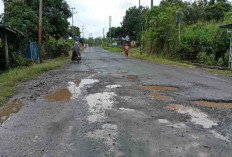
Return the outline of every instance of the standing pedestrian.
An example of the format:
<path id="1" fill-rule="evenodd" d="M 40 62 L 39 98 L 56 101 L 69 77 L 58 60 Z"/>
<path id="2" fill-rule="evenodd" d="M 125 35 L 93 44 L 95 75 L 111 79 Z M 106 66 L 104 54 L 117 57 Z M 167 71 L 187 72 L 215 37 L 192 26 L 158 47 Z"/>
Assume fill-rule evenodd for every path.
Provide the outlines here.
<path id="1" fill-rule="evenodd" d="M 128 44 L 126 44 L 128 43 L 124 44 L 124 48 L 125 56 L 128 57 L 128 53 L 129 49 L 130 48 Z"/>

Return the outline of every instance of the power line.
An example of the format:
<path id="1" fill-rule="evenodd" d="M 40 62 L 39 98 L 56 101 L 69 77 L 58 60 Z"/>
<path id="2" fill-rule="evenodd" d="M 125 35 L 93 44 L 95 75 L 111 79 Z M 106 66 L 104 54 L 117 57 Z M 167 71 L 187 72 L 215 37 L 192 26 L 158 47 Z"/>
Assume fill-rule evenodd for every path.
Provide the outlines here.
<path id="1" fill-rule="evenodd" d="M 110 47 L 111 45 L 111 28 L 112 16 L 109 16 L 109 25 L 110 37 Z"/>
<path id="2" fill-rule="evenodd" d="M 69 8 L 72 10 L 72 27 L 73 35 L 73 39 L 75 39 L 74 28 L 74 22 L 73 17 L 75 13 L 76 15 L 76 12 L 74 12 L 75 8 L 71 7 L 73 8 Z"/>
<path id="3" fill-rule="evenodd" d="M 40 63 L 44 62 L 43 61 L 42 56 L 42 0 L 39 0 L 39 49 Z"/>
<path id="4" fill-rule="evenodd" d="M 146 0 L 142 3 L 142 6 L 148 1 Z M 153 0 L 151 0 L 151 1 L 152 1 Z"/>

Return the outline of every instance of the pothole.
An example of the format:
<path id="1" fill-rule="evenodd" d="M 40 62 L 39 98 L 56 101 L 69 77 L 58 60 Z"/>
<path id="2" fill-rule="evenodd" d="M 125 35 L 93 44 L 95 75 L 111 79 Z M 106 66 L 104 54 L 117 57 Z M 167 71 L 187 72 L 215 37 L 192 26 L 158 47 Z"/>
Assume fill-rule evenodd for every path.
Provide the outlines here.
<path id="1" fill-rule="evenodd" d="M 73 82 L 75 83 L 78 88 L 79 86 L 81 82 L 82 81 L 77 80 Z"/>
<path id="2" fill-rule="evenodd" d="M 133 81 L 131 82 L 136 82 L 136 77 L 134 76 L 128 76 L 128 80 Z"/>
<path id="3" fill-rule="evenodd" d="M 1 109 L 0 114 L 0 124 L 1 124 L 9 118 L 9 117 L 12 113 L 16 113 L 22 108 L 23 104 L 20 100 L 17 99 L 15 100 L 11 103 L 9 103 L 6 107 Z"/>
<path id="4" fill-rule="evenodd" d="M 185 114 L 189 115 L 191 118 L 191 122 L 192 122 L 199 125 L 203 126 L 205 128 L 212 128 L 210 127 L 218 125 L 217 122 L 214 121 L 208 118 L 208 115 L 202 112 L 198 109 L 190 107 L 188 107 L 180 105 L 172 105 L 168 106 L 168 109 L 177 111 L 178 113 Z"/>
<path id="5" fill-rule="evenodd" d="M 68 82 L 68 86 L 69 87 L 60 89 L 55 92 L 51 94 L 49 94 L 43 97 L 49 101 L 56 101 L 67 102 L 71 100 L 72 99 L 77 99 L 78 97 L 81 93 L 81 88 L 82 88 L 86 85 L 94 84 L 100 81 L 93 79 L 86 78 L 88 79 L 82 79 L 80 82 L 79 80 L 72 82 Z"/>
<path id="6" fill-rule="evenodd" d="M 141 91 L 142 90 L 155 91 L 178 91 L 178 88 L 174 87 L 166 86 L 140 86 Z"/>
<path id="7" fill-rule="evenodd" d="M 63 88 L 51 94 L 50 94 L 43 97 L 49 101 L 61 101 L 66 102 L 70 101 L 72 96 L 71 92 L 67 89 L 65 88 Z"/>
<path id="8" fill-rule="evenodd" d="M 169 99 L 169 97 L 167 96 L 165 96 L 158 92 L 152 92 L 150 95 L 151 98 L 159 101 L 168 101 Z"/>
<path id="9" fill-rule="evenodd" d="M 196 104 L 202 106 L 215 108 L 224 109 L 232 109 L 232 103 L 217 102 L 203 101 L 195 101 Z"/>

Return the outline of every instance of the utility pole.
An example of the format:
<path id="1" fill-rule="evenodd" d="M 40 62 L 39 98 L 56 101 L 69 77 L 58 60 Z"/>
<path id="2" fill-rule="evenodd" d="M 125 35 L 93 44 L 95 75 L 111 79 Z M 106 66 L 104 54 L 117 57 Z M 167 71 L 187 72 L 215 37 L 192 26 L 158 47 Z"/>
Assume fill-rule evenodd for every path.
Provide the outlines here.
<path id="1" fill-rule="evenodd" d="M 153 0 L 151 0 L 151 8 L 153 8 Z"/>
<path id="2" fill-rule="evenodd" d="M 139 5 L 140 19 L 140 55 L 142 55 L 141 45 L 142 45 L 141 41 L 142 35 L 142 16 L 141 5 L 141 1 L 139 0 Z"/>
<path id="3" fill-rule="evenodd" d="M 72 11 L 72 25 L 73 37 L 74 41 L 75 40 L 74 27 L 74 14 L 76 14 L 76 12 L 74 12 L 74 9 L 76 8 L 70 8 Z"/>
<path id="4" fill-rule="evenodd" d="M 85 27 L 84 26 L 80 26 L 82 27 L 82 31 L 83 37 L 84 39 L 84 31 Z"/>
<path id="5" fill-rule="evenodd" d="M 105 29 L 103 27 L 103 39 L 105 36 Z"/>
<path id="6" fill-rule="evenodd" d="M 110 37 L 110 47 L 111 45 L 112 40 L 111 37 L 111 32 L 112 34 L 111 29 L 112 16 L 109 16 L 109 25 Z"/>
<path id="7" fill-rule="evenodd" d="M 42 56 L 42 0 L 39 0 L 39 49 L 40 63 L 44 62 L 43 61 Z"/>

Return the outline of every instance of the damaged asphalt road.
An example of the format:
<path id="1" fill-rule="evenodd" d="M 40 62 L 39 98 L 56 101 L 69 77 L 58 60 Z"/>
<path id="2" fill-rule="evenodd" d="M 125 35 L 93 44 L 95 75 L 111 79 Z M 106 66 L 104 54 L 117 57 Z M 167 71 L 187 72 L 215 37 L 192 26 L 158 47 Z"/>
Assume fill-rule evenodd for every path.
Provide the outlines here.
<path id="1" fill-rule="evenodd" d="M 60 156 L 97 157 L 109 156 L 154 157 L 182 156 L 193 157 L 232 157 L 232 79 L 225 77 L 213 75 L 194 68 L 190 69 L 157 64 L 124 57 L 98 48 L 89 47 L 82 54 L 83 60 L 81 64 L 69 63 L 60 68 L 41 75 L 36 79 L 22 82 L 16 87 L 15 95 L 9 102 L 8 107 L 1 108 L 0 117 L 0 156 L 6 157 L 33 156 L 56 157 Z"/>

